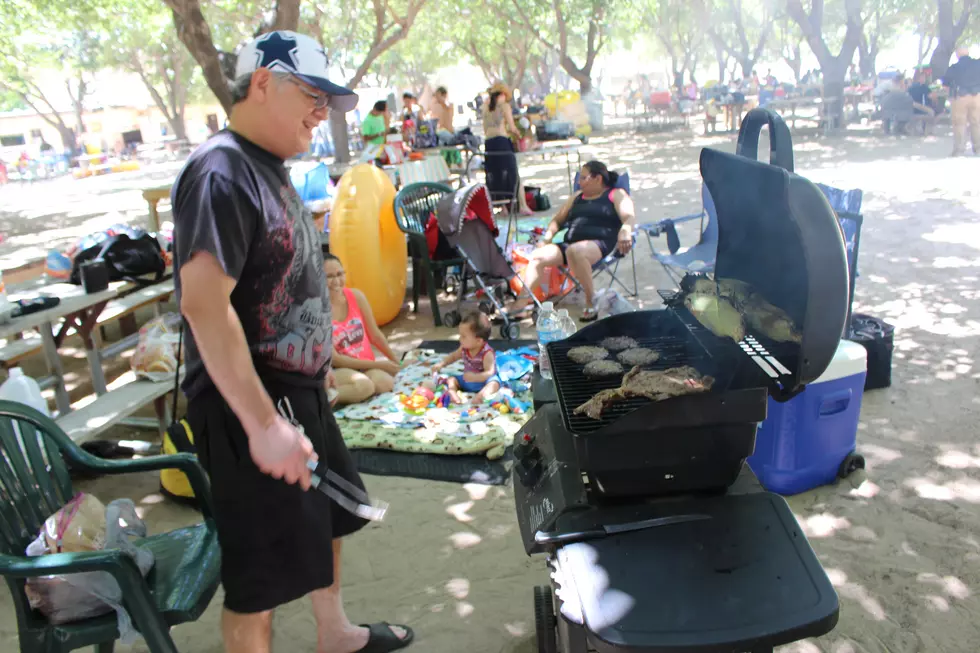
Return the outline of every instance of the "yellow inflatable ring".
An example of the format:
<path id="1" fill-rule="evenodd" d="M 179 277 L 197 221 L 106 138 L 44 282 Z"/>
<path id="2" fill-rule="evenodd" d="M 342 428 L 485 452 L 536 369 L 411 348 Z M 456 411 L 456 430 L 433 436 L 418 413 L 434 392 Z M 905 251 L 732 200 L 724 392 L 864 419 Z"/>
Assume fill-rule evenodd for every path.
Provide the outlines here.
<path id="1" fill-rule="evenodd" d="M 360 290 L 365 294 L 379 326 L 392 321 L 398 314 L 404 302 L 406 283 L 407 253 L 406 239 L 396 223 L 394 212 L 395 189 L 390 179 L 382 170 L 371 164 L 360 164 L 347 171 L 340 180 L 329 221 L 330 239 L 330 252 L 339 258 L 346 272 L 346 286 Z"/>

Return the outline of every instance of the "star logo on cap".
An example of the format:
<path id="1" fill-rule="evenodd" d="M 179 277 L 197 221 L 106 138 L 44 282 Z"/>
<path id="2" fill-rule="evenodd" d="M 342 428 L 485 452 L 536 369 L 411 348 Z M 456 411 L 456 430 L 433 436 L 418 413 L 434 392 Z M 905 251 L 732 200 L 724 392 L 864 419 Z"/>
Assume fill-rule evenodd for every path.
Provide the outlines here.
<path id="1" fill-rule="evenodd" d="M 329 56 L 326 52 L 324 48 L 321 47 L 317 49 L 317 52 L 323 55 L 325 62 L 325 66 L 329 68 Z"/>
<path id="2" fill-rule="evenodd" d="M 297 69 L 296 53 L 298 49 L 296 39 L 288 38 L 277 32 L 273 32 L 256 44 L 256 50 L 261 54 L 261 58 L 257 66 L 273 69 L 280 67 L 285 67 L 294 73 Z"/>

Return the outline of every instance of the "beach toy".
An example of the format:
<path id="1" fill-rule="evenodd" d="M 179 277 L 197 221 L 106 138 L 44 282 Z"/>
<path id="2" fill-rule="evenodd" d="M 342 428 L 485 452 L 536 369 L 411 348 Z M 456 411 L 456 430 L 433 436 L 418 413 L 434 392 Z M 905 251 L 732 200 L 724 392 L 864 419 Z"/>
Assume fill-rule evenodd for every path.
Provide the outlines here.
<path id="1" fill-rule="evenodd" d="M 403 305 L 406 285 L 407 252 L 404 235 L 397 225 L 393 208 L 395 189 L 387 174 L 372 164 L 360 164 L 347 171 L 341 179 L 335 193 L 334 204 L 329 218 L 330 250 L 343 264 L 348 286 L 362 291 L 368 300 L 378 324 L 383 325 L 394 319 Z"/>

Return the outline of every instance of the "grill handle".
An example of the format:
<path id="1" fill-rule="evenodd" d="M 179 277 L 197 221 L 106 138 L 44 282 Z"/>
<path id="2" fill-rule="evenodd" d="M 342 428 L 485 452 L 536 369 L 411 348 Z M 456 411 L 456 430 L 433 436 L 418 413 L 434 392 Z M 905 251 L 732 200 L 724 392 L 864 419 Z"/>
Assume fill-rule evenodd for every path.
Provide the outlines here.
<path id="1" fill-rule="evenodd" d="M 768 124 L 769 130 L 770 152 L 770 165 L 777 166 L 790 172 L 794 172 L 794 163 L 791 134 L 783 119 L 776 113 L 770 110 L 762 108 L 754 108 L 743 117 L 737 141 L 736 154 L 754 160 L 758 160 L 758 147 L 762 128 Z"/>

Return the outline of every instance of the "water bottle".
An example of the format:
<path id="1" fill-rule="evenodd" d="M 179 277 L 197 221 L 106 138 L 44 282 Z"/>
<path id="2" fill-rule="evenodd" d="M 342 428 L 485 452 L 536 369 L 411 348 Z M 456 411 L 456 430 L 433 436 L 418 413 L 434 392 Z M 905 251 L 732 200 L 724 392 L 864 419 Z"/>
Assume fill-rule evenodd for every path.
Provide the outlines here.
<path id="1" fill-rule="evenodd" d="M 555 312 L 553 302 L 548 301 L 542 303 L 538 316 L 536 326 L 539 349 L 539 372 L 543 379 L 552 379 L 553 377 L 545 346 L 550 342 L 562 339 L 561 326 L 558 314 Z"/>
<path id="2" fill-rule="evenodd" d="M 9 376 L 0 387 L 0 399 L 22 403 L 34 408 L 46 416 L 51 417 L 46 400 L 42 396 L 38 383 L 32 378 L 26 375 L 20 367 L 14 367 L 9 370 Z M 24 436 L 20 431 L 18 424 L 14 424 L 14 431 L 26 456 L 26 450 L 24 442 Z M 45 461 L 48 462 L 44 444 L 44 437 L 38 432 L 36 436 Z"/>
<path id="3" fill-rule="evenodd" d="M 562 334 L 562 339 L 567 338 L 574 334 L 577 330 L 577 326 L 573 318 L 571 318 L 567 309 L 559 309 L 558 314 L 561 326 Z"/>
<path id="4" fill-rule="evenodd" d="M 32 378 L 26 375 L 21 368 L 15 367 L 9 370 L 9 377 L 0 387 L 0 399 L 9 400 L 25 404 L 50 417 L 48 405 L 41 393 L 38 383 Z"/>

